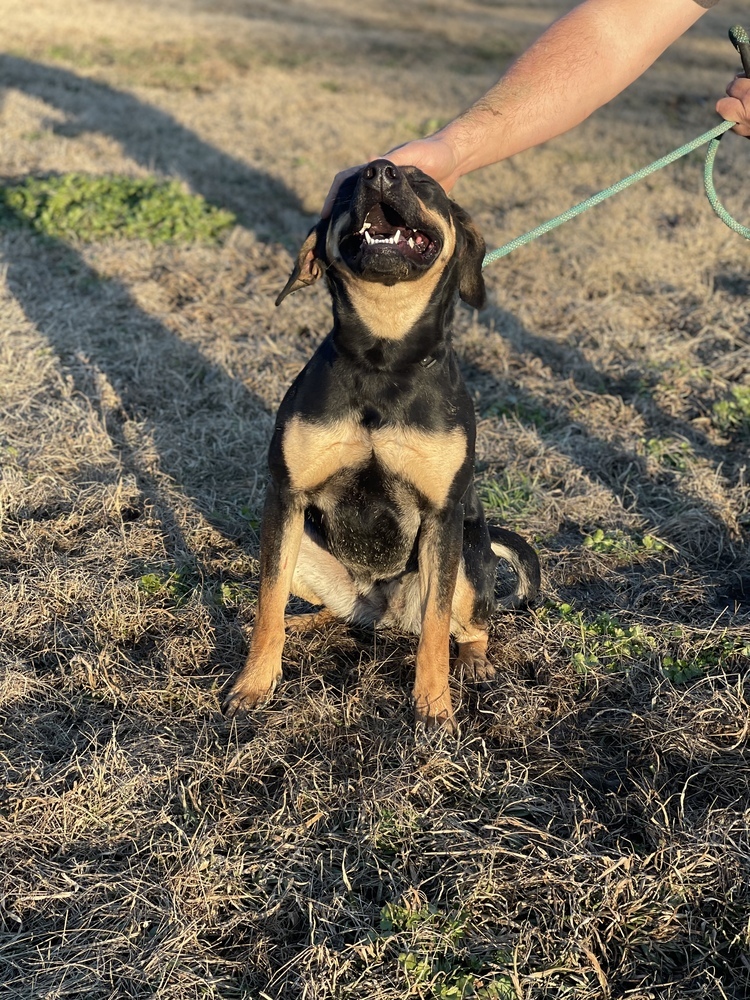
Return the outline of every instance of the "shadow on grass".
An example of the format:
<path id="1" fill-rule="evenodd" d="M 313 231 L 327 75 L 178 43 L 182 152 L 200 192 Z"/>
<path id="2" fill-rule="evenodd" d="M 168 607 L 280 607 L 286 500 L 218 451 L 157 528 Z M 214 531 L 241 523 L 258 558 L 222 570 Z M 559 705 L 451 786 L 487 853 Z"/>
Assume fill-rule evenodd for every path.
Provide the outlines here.
<path id="1" fill-rule="evenodd" d="M 0 55 L 0 89 L 15 89 L 43 101 L 66 115 L 64 123 L 54 122 L 51 127 L 58 134 L 71 138 L 89 132 L 107 135 L 121 144 L 125 153 L 149 171 L 182 179 L 211 203 L 231 210 L 242 224 L 255 231 L 260 238 L 282 240 L 290 232 L 304 229 L 301 204 L 297 196 L 280 181 L 207 143 L 167 113 L 106 84 L 82 77 L 72 72 L 11 55 Z"/>
<path id="2" fill-rule="evenodd" d="M 7 262 L 7 286 L 30 322 L 49 343 L 78 391 L 103 419 L 124 474 L 132 473 L 145 500 L 159 516 L 167 549 L 177 565 L 191 565 L 202 579 L 211 578 L 186 539 L 165 485 L 174 481 L 219 531 L 226 532 L 227 520 L 214 520 L 205 503 L 217 484 L 226 484 L 231 475 L 235 488 L 262 467 L 271 422 L 263 402 L 196 347 L 186 343 L 139 306 L 122 283 L 103 279 L 67 244 L 15 229 L 4 236 L 3 254 Z M 14 88 L 43 101 L 67 115 L 66 121 L 53 127 L 64 136 L 98 131 L 118 141 L 128 155 L 147 169 L 182 178 L 211 203 L 229 208 L 247 226 L 266 238 L 305 228 L 299 199 L 279 181 L 212 147 L 166 113 L 109 86 L 21 58 L 4 55 L 0 57 L 0 88 Z M 246 526 L 234 524 L 230 531 L 235 540 Z M 138 436 L 129 433 L 136 424 L 142 429 Z M 149 440 L 157 454 L 147 454 Z"/>
<path id="3" fill-rule="evenodd" d="M 610 443 L 587 428 L 563 393 L 559 392 L 554 405 L 508 379 L 500 379 L 485 363 L 461 361 L 462 370 L 475 396 L 480 417 L 498 412 L 516 413 L 520 420 L 533 424 L 552 447 L 615 495 L 624 508 L 642 516 L 659 537 L 672 544 L 697 574 L 721 592 L 735 578 L 742 580 L 750 571 L 747 546 L 737 535 L 736 526 L 728 524 L 717 510 L 682 488 L 679 476 L 672 470 L 651 474 L 643 456 Z M 691 424 L 662 412 L 647 387 L 640 385 L 629 388 L 596 369 L 579 350 L 529 331 L 512 315 L 493 305 L 485 313 L 499 335 L 520 352 L 528 351 L 548 365 L 556 375 L 582 392 L 615 395 L 629 403 L 647 423 L 646 437 L 675 435 L 689 442 L 695 455 L 709 462 L 716 471 L 737 480 L 743 476 L 744 456 L 735 448 L 724 453 Z M 510 397 L 514 402 L 506 410 L 502 403 Z"/>

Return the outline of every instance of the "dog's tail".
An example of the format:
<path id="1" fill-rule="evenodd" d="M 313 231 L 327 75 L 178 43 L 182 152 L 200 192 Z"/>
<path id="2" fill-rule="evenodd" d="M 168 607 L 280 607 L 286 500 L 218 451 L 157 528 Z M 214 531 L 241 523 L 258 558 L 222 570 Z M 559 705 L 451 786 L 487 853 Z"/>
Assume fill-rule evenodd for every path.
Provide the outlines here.
<path id="1" fill-rule="evenodd" d="M 523 607 L 530 603 L 539 593 L 541 586 L 541 570 L 538 555 L 531 545 L 515 532 L 495 525 L 488 525 L 492 550 L 495 555 L 507 561 L 515 573 L 517 580 L 515 589 L 508 597 L 501 599 L 500 603 L 511 608 Z"/>

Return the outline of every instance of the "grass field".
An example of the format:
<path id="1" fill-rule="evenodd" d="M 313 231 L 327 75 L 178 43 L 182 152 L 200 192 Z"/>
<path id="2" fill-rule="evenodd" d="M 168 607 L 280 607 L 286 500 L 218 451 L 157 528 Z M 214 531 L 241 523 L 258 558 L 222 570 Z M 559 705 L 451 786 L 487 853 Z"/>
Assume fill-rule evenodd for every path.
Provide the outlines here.
<path id="1" fill-rule="evenodd" d="M 272 306 L 335 171 L 433 129 L 485 90 L 506 64 L 570 3 L 419 0 L 359 6 L 339 0 L 151 0 L 5 0 L 0 72 L 2 184 L 14 190 L 37 177 L 78 174 L 180 182 L 169 197 L 195 194 L 238 220 L 229 229 L 187 242 L 38 232 L 8 208 L 0 220 L 0 987 L 2 998 L 337 1000 L 421 998 L 504 1000 L 745 1000 L 750 994 L 750 546 L 750 335 L 748 245 L 718 222 L 702 194 L 701 154 L 695 154 L 486 271 L 490 305 L 478 315 L 461 307 L 455 341 L 478 413 L 478 483 L 491 515 L 535 541 L 544 563 L 544 598 L 530 612 L 497 612 L 490 635 L 498 679 L 479 690 L 456 682 L 460 735 L 415 736 L 409 699 L 415 649 L 412 639 L 334 626 L 286 645 L 285 678 L 270 706 L 231 726 L 218 713 L 221 687 L 243 661 L 257 590 L 258 523 L 273 414 L 290 380 L 328 329 L 329 305 L 322 287 Z M 713 105 L 736 67 L 725 28 L 748 17 L 746 3 L 724 0 L 627 92 L 570 135 L 464 180 L 455 192 L 494 247 L 714 125 Z M 749 144 L 731 134 L 723 140 L 716 184 L 730 212 L 750 224 Z"/>

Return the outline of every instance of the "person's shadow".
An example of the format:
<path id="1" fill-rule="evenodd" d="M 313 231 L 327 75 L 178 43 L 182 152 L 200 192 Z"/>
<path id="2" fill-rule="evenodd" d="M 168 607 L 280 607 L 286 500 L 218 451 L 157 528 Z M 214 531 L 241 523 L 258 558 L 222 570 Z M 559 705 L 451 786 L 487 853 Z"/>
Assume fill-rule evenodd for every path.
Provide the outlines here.
<path id="1" fill-rule="evenodd" d="M 122 146 L 123 152 L 149 171 L 182 179 L 210 202 L 232 210 L 242 224 L 255 232 L 260 239 L 279 239 L 303 228 L 303 209 L 297 196 L 280 181 L 207 143 L 167 113 L 106 84 L 81 77 L 70 71 L 10 55 L 0 55 L 0 101 L 4 89 L 13 88 L 36 98 L 65 114 L 65 121 L 49 123 L 56 134 L 72 137 L 89 132 L 108 135 Z"/>
<path id="2" fill-rule="evenodd" d="M 2 234 L 1 252 L 6 264 L 6 284 L 28 319 L 56 353 L 63 375 L 103 420 L 118 461 L 114 476 L 134 476 L 141 498 L 141 508 L 160 521 L 167 558 L 205 583 L 216 575 L 204 567 L 185 534 L 185 523 L 200 513 L 231 542 L 254 550 L 258 544 L 253 523 L 240 513 L 243 483 L 249 486 L 263 467 L 273 419 L 264 402 L 194 344 L 181 339 L 164 323 L 140 307 L 124 283 L 101 276 L 75 248 L 62 241 L 39 236 L 22 227 L 12 227 Z M 0 94 L 11 87 L 38 98 L 65 113 L 67 121 L 54 127 L 67 135 L 100 130 L 117 140 L 129 156 L 151 170 L 182 178 L 209 201 L 229 209 L 260 238 L 304 231 L 306 221 L 298 198 L 279 181 L 210 146 L 169 115 L 111 87 L 21 58 L 0 55 Z M 99 469 L 86 472 L 96 478 L 109 474 Z M 230 504 L 224 494 L 230 486 Z M 31 518 L 45 513 L 29 511 Z"/>

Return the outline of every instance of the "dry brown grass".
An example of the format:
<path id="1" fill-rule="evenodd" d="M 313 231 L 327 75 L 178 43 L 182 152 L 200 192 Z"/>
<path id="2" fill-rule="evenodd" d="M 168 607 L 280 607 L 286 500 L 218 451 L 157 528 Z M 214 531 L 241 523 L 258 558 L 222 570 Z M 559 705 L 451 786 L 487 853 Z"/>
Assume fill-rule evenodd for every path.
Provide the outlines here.
<path id="1" fill-rule="evenodd" d="M 750 774 L 747 755 L 750 622 L 748 435 L 717 420 L 714 404 L 750 382 L 747 246 L 718 223 L 700 194 L 699 157 L 692 157 L 487 271 L 491 305 L 477 317 L 463 310 L 456 339 L 479 415 L 479 480 L 509 524 L 535 538 L 545 563 L 545 607 L 495 618 L 490 649 L 502 669 L 492 687 L 461 690 L 460 737 L 414 738 L 407 698 L 415 648 L 409 639 L 333 628 L 287 645 L 286 679 L 273 703 L 237 727 L 218 714 L 218 689 L 241 662 L 252 617 L 265 446 L 283 390 L 327 328 L 329 307 L 322 289 L 293 297 L 277 312 L 271 304 L 334 171 L 434 125 L 482 91 L 500 67 L 566 4 L 419 3 L 356 9 L 342 0 L 139 4 L 98 0 L 7 0 L 1 63 L 3 175 L 73 170 L 176 176 L 243 222 L 222 247 L 62 246 L 17 229 L 3 234 L 0 300 L 0 766 L 0 981 L 3 998 L 446 998 L 452 982 L 515 998 L 744 999 L 750 991 Z M 711 106 L 735 64 L 724 33 L 746 6 L 726 0 L 634 87 L 573 134 L 464 182 L 457 194 L 495 246 L 712 124 Z M 731 211 L 748 221 L 747 144 L 725 139 L 718 185 Z"/>

